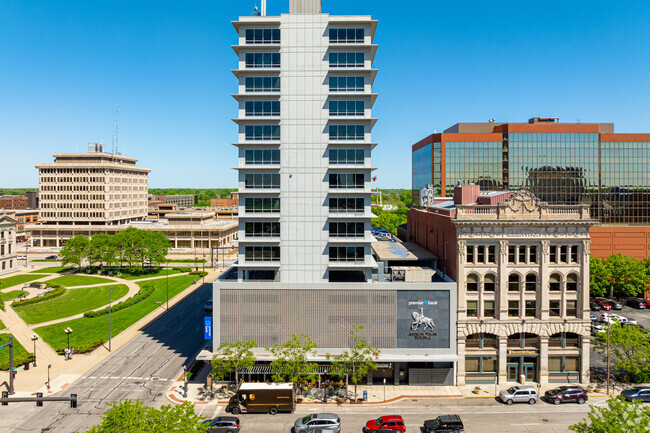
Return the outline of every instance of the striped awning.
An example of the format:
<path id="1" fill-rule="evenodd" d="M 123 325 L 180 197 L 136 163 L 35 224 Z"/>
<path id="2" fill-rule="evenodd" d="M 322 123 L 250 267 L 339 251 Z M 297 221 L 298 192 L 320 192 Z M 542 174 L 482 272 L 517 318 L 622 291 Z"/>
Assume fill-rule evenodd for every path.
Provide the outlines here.
<path id="1" fill-rule="evenodd" d="M 238 368 L 238 373 L 243 374 L 272 374 L 272 367 L 268 364 L 255 364 L 252 368 L 248 369 L 242 367 Z M 317 374 L 328 374 L 330 370 L 330 366 L 317 366 Z"/>

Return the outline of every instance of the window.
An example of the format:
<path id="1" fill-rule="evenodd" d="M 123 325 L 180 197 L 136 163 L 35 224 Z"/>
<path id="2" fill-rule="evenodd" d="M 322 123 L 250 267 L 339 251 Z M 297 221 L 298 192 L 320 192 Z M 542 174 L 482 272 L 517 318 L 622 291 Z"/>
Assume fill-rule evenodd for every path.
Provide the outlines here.
<path id="1" fill-rule="evenodd" d="M 364 43 L 364 28 L 331 28 L 329 31 L 329 39 L 330 43 Z"/>
<path id="2" fill-rule="evenodd" d="M 570 247 L 570 261 L 573 263 L 578 263 L 578 247 L 574 245 Z"/>
<path id="3" fill-rule="evenodd" d="M 329 209 L 330 213 L 363 213 L 365 209 L 364 198 L 329 198 Z"/>
<path id="4" fill-rule="evenodd" d="M 365 57 L 363 52 L 330 52 L 329 57 L 329 66 L 332 68 L 348 68 L 363 67 Z M 278 61 L 279 64 L 279 58 Z"/>
<path id="5" fill-rule="evenodd" d="M 536 313 L 536 301 L 532 300 L 533 301 L 528 300 L 526 301 L 525 302 L 525 317 L 535 317 Z"/>
<path id="6" fill-rule="evenodd" d="M 467 262 L 470 263 L 475 263 L 474 251 L 475 247 L 472 245 L 468 245 L 466 246 L 467 258 Z"/>
<path id="7" fill-rule="evenodd" d="M 478 276 L 475 274 L 469 274 L 467 277 L 466 284 L 466 288 L 467 292 L 478 292 Z"/>
<path id="8" fill-rule="evenodd" d="M 549 339 L 549 347 L 554 348 L 580 348 L 580 335 L 573 333 L 557 333 L 552 335 Z"/>
<path id="9" fill-rule="evenodd" d="M 578 290 L 577 274 L 570 274 L 567 276 L 566 285 L 566 290 L 568 291 L 572 291 L 574 292 Z"/>
<path id="10" fill-rule="evenodd" d="M 560 276 L 557 274 L 552 274 L 549 278 L 549 290 L 552 291 L 560 291 L 561 287 L 560 282 Z"/>
<path id="11" fill-rule="evenodd" d="M 495 292 L 495 288 L 496 284 L 495 285 L 496 278 L 494 274 L 486 274 L 484 278 L 483 288 L 484 292 Z"/>
<path id="12" fill-rule="evenodd" d="M 568 262 L 567 251 L 567 246 L 560 246 L 560 262 L 562 263 L 566 263 Z"/>
<path id="13" fill-rule="evenodd" d="M 365 130 L 363 125 L 330 125 L 329 130 L 329 140 L 364 140 L 364 132 Z"/>
<path id="14" fill-rule="evenodd" d="M 280 116 L 280 101 L 246 101 L 245 106 L 245 110 L 246 116 Z"/>
<path id="15" fill-rule="evenodd" d="M 552 317 L 560 317 L 561 310 L 560 307 L 560 301 L 558 300 L 550 300 L 549 303 L 549 316 Z"/>
<path id="16" fill-rule="evenodd" d="M 580 358 L 579 356 L 548 356 L 548 362 L 549 372 L 561 373 L 570 372 L 579 372 Z"/>
<path id="17" fill-rule="evenodd" d="M 519 275 L 515 274 L 511 274 L 508 279 L 508 290 L 511 291 L 519 291 L 520 289 L 520 279 Z"/>
<path id="18" fill-rule="evenodd" d="M 557 263 L 557 246 L 551 246 L 549 250 L 549 261 L 552 263 Z"/>
<path id="19" fill-rule="evenodd" d="M 363 101 L 329 101 L 329 112 L 330 116 L 364 116 L 364 105 L 365 105 Z"/>
<path id="20" fill-rule="evenodd" d="M 245 125 L 245 140 L 259 140 L 263 141 L 274 140 L 280 140 L 280 125 Z"/>
<path id="21" fill-rule="evenodd" d="M 280 77 L 246 77 L 245 82 L 245 88 L 246 92 L 280 92 Z"/>
<path id="22" fill-rule="evenodd" d="M 467 356 L 465 363 L 465 371 L 468 373 L 497 373 L 497 358 L 494 356 Z"/>
<path id="23" fill-rule="evenodd" d="M 364 262 L 364 247 L 360 246 L 348 246 L 346 247 L 329 247 L 329 260 L 332 262 Z"/>
<path id="24" fill-rule="evenodd" d="M 247 68 L 280 68 L 280 53 L 246 53 L 245 58 L 245 63 Z"/>
<path id="25" fill-rule="evenodd" d="M 576 317 L 577 315 L 577 301 L 575 300 L 567 300 L 566 303 L 566 317 Z"/>
<path id="26" fill-rule="evenodd" d="M 364 222 L 329 222 L 329 235 L 332 237 L 359 237 L 363 238 L 365 234 L 364 226 Z"/>
<path id="27" fill-rule="evenodd" d="M 511 263 L 515 263 L 516 255 L 516 247 L 514 246 L 508 246 L 508 262 Z"/>
<path id="28" fill-rule="evenodd" d="M 280 149 L 245 149 L 245 165 L 263 165 L 280 164 Z"/>
<path id="29" fill-rule="evenodd" d="M 329 161 L 330 165 L 363 165 L 365 158 L 364 149 L 329 149 Z"/>
<path id="30" fill-rule="evenodd" d="M 485 246 L 477 246 L 477 262 L 480 263 L 484 263 L 485 261 Z"/>
<path id="31" fill-rule="evenodd" d="M 473 317 L 477 317 L 478 315 L 478 301 L 467 301 L 467 316 L 468 318 Z"/>
<path id="32" fill-rule="evenodd" d="M 508 301 L 508 317 L 519 317 L 519 301 L 517 300 L 510 300 L 512 301 Z"/>
<path id="33" fill-rule="evenodd" d="M 280 29 L 246 29 L 245 38 L 247 44 L 267 44 L 280 43 Z"/>
<path id="34" fill-rule="evenodd" d="M 337 173 L 339 174 L 330 173 L 329 178 L 329 187 L 336 189 L 363 189 L 365 185 L 364 182 L 364 174 L 360 173 Z"/>
<path id="35" fill-rule="evenodd" d="M 537 263 L 537 246 L 530 246 L 529 249 L 529 262 L 532 263 Z"/>
<path id="36" fill-rule="evenodd" d="M 492 318 L 495 317 L 495 301 L 493 300 L 488 300 L 484 301 L 484 317 L 488 317 Z"/>
<path id="37" fill-rule="evenodd" d="M 245 176 L 245 189 L 267 189 L 280 188 L 280 173 L 246 173 Z"/>
<path id="38" fill-rule="evenodd" d="M 245 212 L 256 213 L 280 213 L 280 198 L 245 198 Z"/>
<path id="39" fill-rule="evenodd" d="M 264 246 L 246 246 L 245 249 L 245 259 L 248 261 L 280 261 L 280 247 Z"/>
<path id="40" fill-rule="evenodd" d="M 488 263 L 496 263 L 496 259 L 495 246 L 491 245 L 492 246 L 488 246 Z"/>
<path id="41" fill-rule="evenodd" d="M 535 274 L 528 274 L 527 276 L 526 274 L 525 290 L 528 291 L 536 291 L 537 287 L 537 279 Z"/>
<path id="42" fill-rule="evenodd" d="M 364 77 L 349 77 L 333 76 L 329 78 L 329 88 L 330 92 L 359 92 L 364 91 L 364 87 L 365 83 Z"/>
<path id="43" fill-rule="evenodd" d="M 524 246 L 519 246 L 518 249 L 518 263 L 526 263 L 526 247 Z"/>
<path id="44" fill-rule="evenodd" d="M 247 222 L 245 225 L 245 232 L 246 236 L 257 237 L 280 237 L 280 222 Z"/>

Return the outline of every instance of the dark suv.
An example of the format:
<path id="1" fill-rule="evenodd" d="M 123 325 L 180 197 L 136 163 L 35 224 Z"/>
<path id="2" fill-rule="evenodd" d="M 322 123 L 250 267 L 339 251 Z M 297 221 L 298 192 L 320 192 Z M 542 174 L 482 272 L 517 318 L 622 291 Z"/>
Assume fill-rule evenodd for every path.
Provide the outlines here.
<path id="1" fill-rule="evenodd" d="M 566 402 L 576 402 L 579 404 L 584 404 L 588 400 L 588 396 L 586 390 L 578 386 L 561 386 L 545 392 L 545 397 L 549 403 L 558 404 Z"/>
<path id="2" fill-rule="evenodd" d="M 646 304 L 645 300 L 636 298 L 630 298 L 626 301 L 626 305 L 633 308 L 638 309 L 646 309 Z"/>
<path id="3" fill-rule="evenodd" d="M 426 433 L 458 433 L 464 431 L 464 426 L 461 419 L 458 415 L 444 415 L 432 420 L 428 420 L 424 422 L 424 429 Z"/>

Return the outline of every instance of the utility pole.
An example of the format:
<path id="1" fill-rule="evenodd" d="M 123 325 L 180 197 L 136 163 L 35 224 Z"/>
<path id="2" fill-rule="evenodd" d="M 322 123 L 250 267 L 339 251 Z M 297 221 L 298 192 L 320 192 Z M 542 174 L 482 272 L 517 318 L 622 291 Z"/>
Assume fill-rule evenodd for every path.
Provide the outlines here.
<path id="1" fill-rule="evenodd" d="M 607 395 L 610 395 L 610 351 L 609 334 L 609 330 L 610 324 L 606 324 L 607 342 Z"/>
<path id="2" fill-rule="evenodd" d="M 10 375 L 9 386 L 9 392 L 8 390 L 9 395 L 14 395 L 14 377 L 15 371 L 14 373 L 13 352 L 13 336 L 10 336 L 8 342 L 1 346 L 0 345 L 0 350 L 8 346 L 10 351 L 9 354 L 9 371 Z"/>
<path id="3" fill-rule="evenodd" d="M 111 344 L 112 337 L 111 326 L 111 301 L 112 287 L 110 287 L 109 290 L 109 347 L 108 349 L 110 353 L 112 347 Z"/>

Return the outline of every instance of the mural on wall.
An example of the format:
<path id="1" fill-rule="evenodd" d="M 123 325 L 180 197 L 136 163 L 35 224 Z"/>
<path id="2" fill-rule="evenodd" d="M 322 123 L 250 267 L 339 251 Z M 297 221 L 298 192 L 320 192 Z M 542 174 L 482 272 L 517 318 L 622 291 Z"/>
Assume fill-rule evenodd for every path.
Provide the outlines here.
<path id="1" fill-rule="evenodd" d="M 450 348 L 450 291 L 421 290 L 419 291 L 397 291 L 397 347 L 404 348 L 439 349 Z"/>

